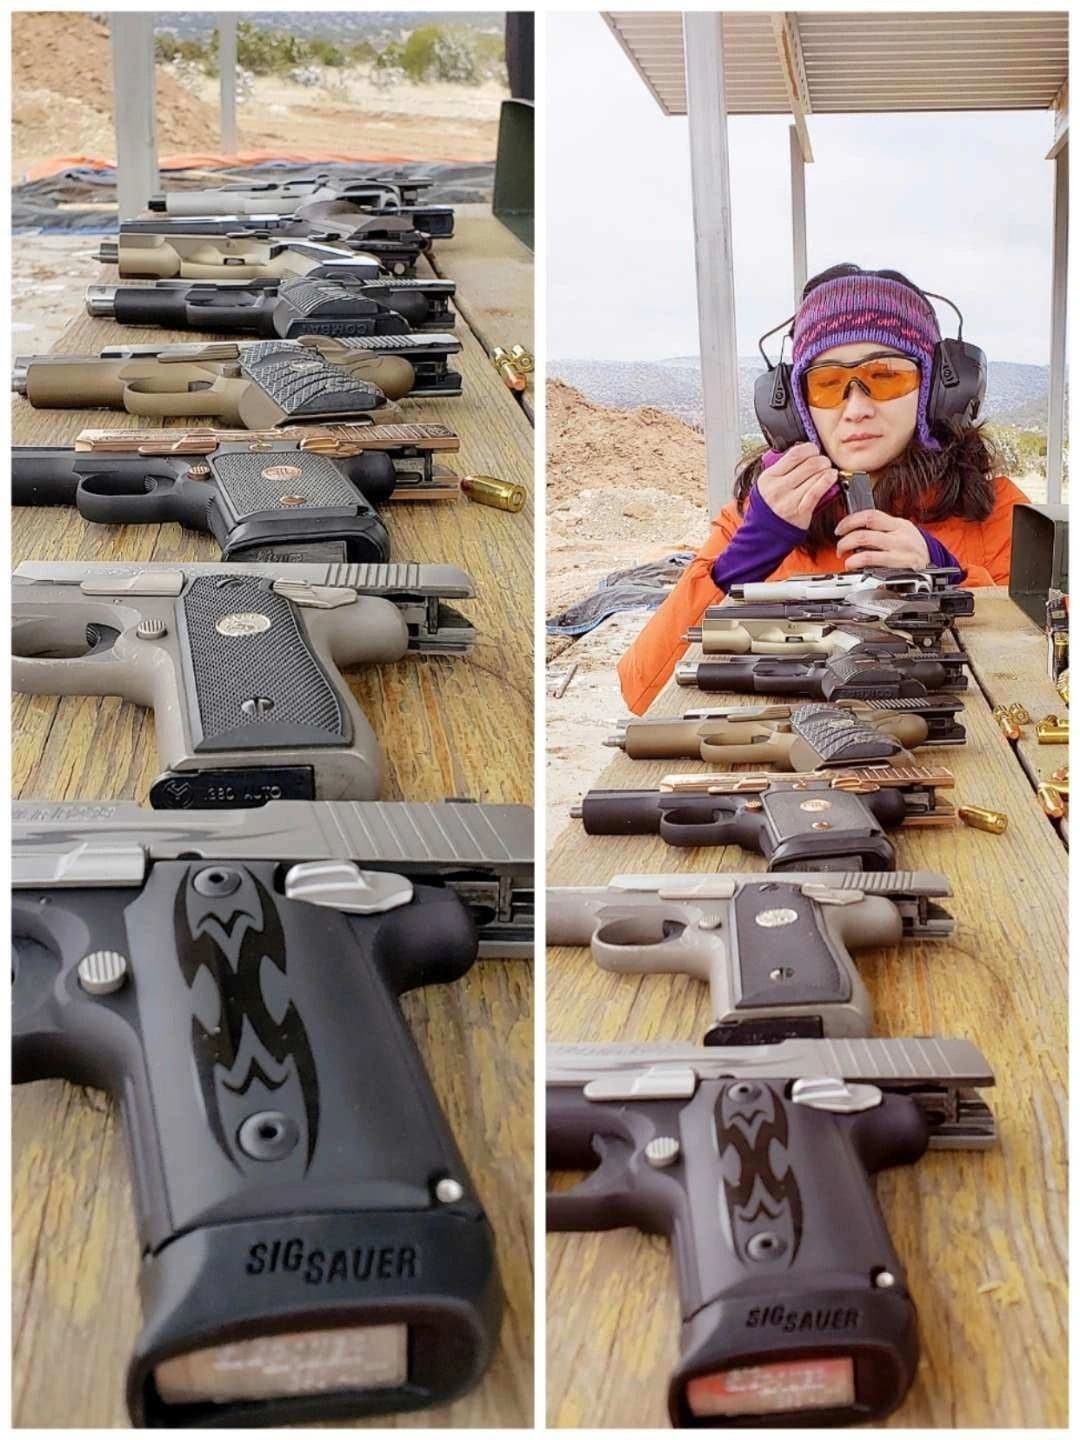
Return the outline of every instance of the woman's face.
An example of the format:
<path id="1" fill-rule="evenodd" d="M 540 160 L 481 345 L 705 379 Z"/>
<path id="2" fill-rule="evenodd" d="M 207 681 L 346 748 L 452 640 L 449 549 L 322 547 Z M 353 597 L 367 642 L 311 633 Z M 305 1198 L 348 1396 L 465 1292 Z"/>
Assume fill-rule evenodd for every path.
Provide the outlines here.
<path id="1" fill-rule="evenodd" d="M 848 385 L 843 402 L 834 408 L 808 407 L 825 452 L 841 470 L 875 472 L 900 455 L 910 441 L 916 430 L 919 394 L 918 386 L 909 394 L 885 401 L 874 401 L 859 382 Z M 895 355 L 905 359 L 901 351 L 873 342 L 854 342 L 830 348 L 814 358 L 813 366 L 829 362 L 849 363 L 881 355 Z"/>

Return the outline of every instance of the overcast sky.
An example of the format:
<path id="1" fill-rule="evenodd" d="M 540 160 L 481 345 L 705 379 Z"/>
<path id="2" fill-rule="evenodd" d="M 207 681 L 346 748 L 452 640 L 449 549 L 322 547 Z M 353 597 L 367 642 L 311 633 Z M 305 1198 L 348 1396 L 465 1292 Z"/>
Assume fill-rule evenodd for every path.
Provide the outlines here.
<path id="1" fill-rule="evenodd" d="M 1047 112 L 810 116 L 814 163 L 806 167 L 808 274 L 847 259 L 871 268 L 898 268 L 918 284 L 953 298 L 965 316 L 965 334 L 996 360 L 1044 364 L 1048 356 L 1053 164 L 1044 158 L 1052 140 L 1052 120 Z M 632 360 L 698 353 L 687 120 L 663 115 L 599 14 L 547 13 L 547 123 L 548 354 L 555 359 Z M 748 116 L 729 118 L 737 319 L 740 355 L 755 355 L 757 337 L 793 310 L 787 117 Z M 953 318 L 946 306 L 937 306 L 943 327 Z"/>

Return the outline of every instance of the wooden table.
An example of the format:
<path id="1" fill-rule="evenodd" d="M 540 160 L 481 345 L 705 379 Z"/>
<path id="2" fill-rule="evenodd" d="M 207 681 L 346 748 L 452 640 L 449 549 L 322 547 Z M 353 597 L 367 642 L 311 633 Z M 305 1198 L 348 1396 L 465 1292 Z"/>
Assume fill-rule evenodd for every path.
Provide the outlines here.
<path id="1" fill-rule="evenodd" d="M 114 1110 L 102 1095 L 57 1081 L 16 1091 L 13 1129 L 14 1417 L 17 1426 L 126 1426 L 122 1379 L 139 1322 L 136 1290 L 138 1264 L 127 1170 Z M 383 744 L 387 770 L 384 799 L 432 800 L 465 795 L 482 802 L 533 802 L 532 506 L 515 515 L 461 500 L 450 503 L 392 503 L 383 508 L 395 559 L 458 564 L 474 577 L 479 595 L 465 606 L 481 638 L 470 657 L 419 658 L 350 673 L 349 684 Z M 439 1410 L 374 1420 L 371 1425 L 491 1427 L 528 1425 L 532 1417 L 532 967 L 493 960 L 480 964 L 459 984 L 411 993 L 402 1003 L 436 1090 L 495 1229 L 507 1307 L 498 1354 L 487 1376 L 471 1394 Z M 157 770 L 152 717 L 124 701 L 20 696 L 14 702 L 13 794 L 50 799 L 133 798 L 144 801 Z M 465 346 L 454 362 L 464 375 L 463 397 L 402 406 L 402 418 L 446 423 L 462 435 L 455 470 L 496 475 L 533 489 L 533 433 L 527 412 L 499 380 L 467 318 L 463 292 L 456 331 Z M 213 541 L 173 525 L 118 528 L 87 524 L 72 510 L 14 510 L 13 559 L 172 560 L 216 559 Z M 441 267 L 485 275 L 485 305 L 498 291 L 497 272 L 507 272 L 506 326 L 516 340 L 531 335 L 531 256 L 495 219 L 472 206 L 465 235 L 439 244 Z M 135 427 L 144 423 L 119 413 L 34 410 L 21 398 L 14 405 L 14 443 L 68 445 L 85 426 Z M 198 333 L 131 328 L 84 317 L 70 325 L 57 350 L 92 354 L 108 343 L 196 341 Z M 116 283 L 111 266 L 100 278 Z"/>
<path id="2" fill-rule="evenodd" d="M 974 618 L 961 623 L 958 638 L 970 657 L 972 679 L 965 697 L 968 745 L 922 753 L 955 771 L 957 801 L 1006 811 L 1009 830 L 1001 836 L 966 828 L 908 830 L 898 837 L 904 868 L 940 870 L 951 879 L 956 930 L 951 940 L 869 953 L 859 960 L 880 1035 L 959 1035 L 975 1040 L 994 1068 L 997 1084 L 989 1096 L 1000 1130 L 997 1147 L 986 1152 L 933 1151 L 915 1165 L 881 1175 L 877 1195 L 919 1311 L 922 1356 L 914 1386 L 888 1424 L 897 1427 L 1054 1427 L 1066 1425 L 1066 992 L 1067 856 L 1062 840 L 1037 803 L 1031 778 L 990 715 L 991 704 L 1022 700 L 1034 716 L 1062 706 L 1045 675 L 1045 650 L 1037 629 L 1000 591 L 979 591 Z M 556 1234 L 548 1237 L 547 1399 L 549 1423 L 555 1426 L 666 1426 L 666 1381 L 678 1353 L 679 1313 L 668 1242 L 624 1229 L 602 1234 Z M 700 1041 L 710 1018 L 706 986 L 682 976 L 621 976 L 599 970 L 582 949 L 551 949 L 548 962 L 546 1013 L 551 1041 Z M 601 884 L 617 873 L 750 872 L 764 869 L 761 858 L 730 847 L 682 851 L 650 838 L 587 837 L 575 824 L 560 836 L 549 855 L 548 883 L 558 885 Z M 592 782 L 596 787 L 651 786 L 670 771 L 704 769 L 691 762 L 632 762 L 621 754 Z M 702 704 L 749 703 L 748 697 L 706 695 L 671 683 L 660 693 L 649 714 L 677 714 Z M 1068 760 L 1066 747 L 1026 747 L 1030 762 L 1055 768 Z"/>

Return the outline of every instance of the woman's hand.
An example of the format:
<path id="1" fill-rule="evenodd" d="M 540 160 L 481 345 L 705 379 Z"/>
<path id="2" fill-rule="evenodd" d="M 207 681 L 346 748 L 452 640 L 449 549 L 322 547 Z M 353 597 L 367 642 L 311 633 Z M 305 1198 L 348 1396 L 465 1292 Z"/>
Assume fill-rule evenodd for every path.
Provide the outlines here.
<path id="1" fill-rule="evenodd" d="M 838 555 L 845 556 L 845 570 L 850 571 L 873 567 L 924 569 L 930 562 L 929 550 L 924 536 L 912 522 L 875 509 L 859 511 L 843 518 L 836 527 Z"/>
<path id="2" fill-rule="evenodd" d="M 775 514 L 797 528 L 807 530 L 816 509 L 822 498 L 837 481 L 837 472 L 831 461 L 813 443 L 805 442 L 791 447 L 772 465 L 761 473 L 756 482 L 757 492 Z"/>

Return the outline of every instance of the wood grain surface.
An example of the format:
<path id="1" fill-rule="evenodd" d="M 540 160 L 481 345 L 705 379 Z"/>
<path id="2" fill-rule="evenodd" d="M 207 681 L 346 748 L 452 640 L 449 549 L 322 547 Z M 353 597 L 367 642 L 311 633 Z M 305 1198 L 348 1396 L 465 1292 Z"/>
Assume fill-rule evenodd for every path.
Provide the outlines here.
<path id="1" fill-rule="evenodd" d="M 958 628 L 977 678 L 965 694 L 968 745 L 919 753 L 956 773 L 955 800 L 1006 811 L 1010 826 L 1001 836 L 966 828 L 904 830 L 898 838 L 903 868 L 939 870 L 951 879 L 956 932 L 950 940 L 865 953 L 857 961 L 871 996 L 877 1035 L 961 1035 L 977 1043 L 993 1067 L 997 1087 L 988 1094 L 1000 1131 L 996 1148 L 984 1152 L 932 1151 L 915 1165 L 887 1172 L 876 1181 L 878 1198 L 918 1308 L 922 1353 L 916 1380 L 904 1404 L 885 1424 L 895 1427 L 1057 1427 L 1067 1424 L 1066 1273 L 1067 854 L 1060 838 L 1039 808 L 1030 779 L 993 721 L 978 679 L 997 687 L 991 657 L 1001 643 L 1008 700 L 1037 696 L 1045 666 L 1034 625 L 1000 593 L 977 592 L 976 615 Z M 547 1410 L 552 1426 L 666 1426 L 666 1385 L 678 1351 L 679 1311 L 668 1241 L 623 1229 L 603 1234 L 555 1234 L 548 1237 Z M 548 950 L 546 1018 L 551 1041 L 700 1041 L 710 1018 L 706 986 L 681 976 L 622 976 L 599 970 L 583 948 Z M 549 855 L 549 885 L 602 884 L 618 873 L 752 872 L 765 868 L 760 857 L 732 848 L 677 850 L 653 838 L 586 837 L 576 822 L 557 839 Z M 621 755 L 590 783 L 595 787 L 654 786 L 665 772 L 704 769 L 692 762 L 633 762 Z M 705 694 L 670 683 L 649 714 L 677 714 L 703 704 L 751 703 L 749 697 Z"/>
<path id="2" fill-rule="evenodd" d="M 138 1325 L 137 1253 L 127 1168 L 115 1111 L 104 1095 L 56 1081 L 29 1085 L 15 1092 L 13 1128 L 14 1421 L 17 1426 L 127 1426 L 122 1384 Z M 380 739 L 388 768 L 383 797 L 433 801 L 463 795 L 483 802 L 533 802 L 532 506 L 515 516 L 461 499 L 451 503 L 395 503 L 384 510 L 395 560 L 454 563 L 474 576 L 479 596 L 463 605 L 480 636 L 469 657 L 418 658 L 349 673 L 349 683 Z M 522 962 L 489 961 L 478 964 L 461 983 L 410 993 L 402 1002 L 419 1049 L 494 1228 L 507 1305 L 498 1353 L 486 1377 L 473 1392 L 445 1408 L 363 1422 L 376 1426 L 522 1427 L 532 1419 L 532 967 Z M 20 696 L 14 706 L 13 794 L 50 799 L 130 798 L 144 802 L 158 767 L 151 716 L 124 701 Z M 533 433 L 526 414 L 501 383 L 468 325 L 458 317 L 464 392 L 461 398 L 401 405 L 401 418 L 446 423 L 461 433 L 461 454 L 447 458 L 456 471 L 495 474 L 533 489 Z M 218 558 L 214 542 L 174 525 L 118 528 L 87 524 L 71 509 L 14 510 L 13 559 L 174 560 Z M 21 398 L 14 403 L 15 444 L 69 444 L 84 426 L 139 427 L 148 422 L 112 412 L 37 411 Z M 105 344 L 189 341 L 200 335 L 134 328 L 80 317 L 56 347 L 68 353 L 94 353 Z M 450 242 L 471 253 L 497 293 L 504 229 L 489 215 L 471 217 L 467 239 Z M 507 279 L 516 306 L 529 306 L 518 262 Z M 103 267 L 102 281 L 116 283 L 115 269 Z"/>
<path id="3" fill-rule="evenodd" d="M 439 275 L 457 282 L 459 308 L 489 354 L 499 345 L 508 350 L 519 343 L 531 352 L 535 346 L 532 298 L 533 276 L 532 252 L 507 228 L 495 220 L 493 230 L 491 212 L 478 204 L 456 206 L 455 237 L 439 243 L 432 261 Z M 534 387 L 531 373 L 520 399 L 528 414 L 533 414 Z M 484 248 L 477 245 L 478 229 L 484 236 Z M 498 265 L 489 264 L 489 257 L 498 259 Z"/>

